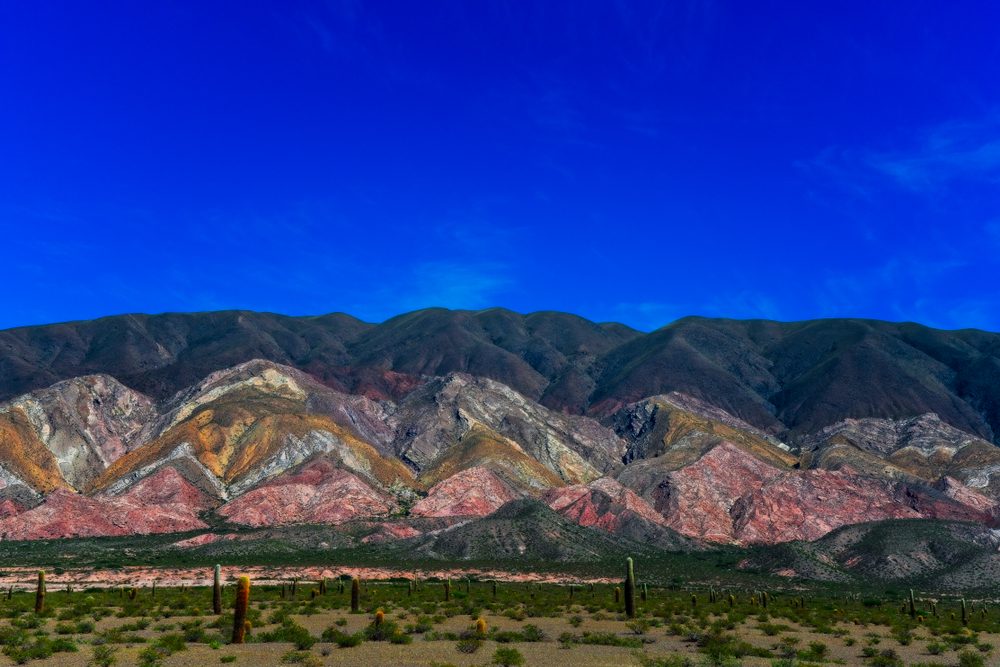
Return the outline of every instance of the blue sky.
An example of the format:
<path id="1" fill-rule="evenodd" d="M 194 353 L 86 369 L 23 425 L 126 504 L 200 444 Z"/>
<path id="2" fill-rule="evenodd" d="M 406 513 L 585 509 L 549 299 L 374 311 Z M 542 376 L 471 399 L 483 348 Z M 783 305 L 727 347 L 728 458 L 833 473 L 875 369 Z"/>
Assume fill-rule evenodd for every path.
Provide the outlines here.
<path id="1" fill-rule="evenodd" d="M 651 330 L 686 314 L 784 319 L 858 316 L 1000 330 L 1000 39 L 1000 6 L 992 2 L 407 2 L 38 2 L 0 4 L 0 238 L 4 238 L 2 327 L 89 318 L 108 314 L 241 308 L 300 314 L 346 311 L 371 321 L 425 306 L 562 310 Z"/>

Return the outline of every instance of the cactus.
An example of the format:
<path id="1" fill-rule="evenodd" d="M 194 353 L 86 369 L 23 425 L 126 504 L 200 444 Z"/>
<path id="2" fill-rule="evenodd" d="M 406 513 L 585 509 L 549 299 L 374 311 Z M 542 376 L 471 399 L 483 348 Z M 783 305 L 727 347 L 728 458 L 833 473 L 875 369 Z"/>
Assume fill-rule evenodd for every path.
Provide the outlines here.
<path id="1" fill-rule="evenodd" d="M 374 622 L 374 626 L 377 628 L 381 627 L 384 622 L 385 614 L 383 610 L 380 608 L 375 612 Z"/>
<path id="2" fill-rule="evenodd" d="M 571 583 L 568 587 L 568 593 L 569 601 L 572 602 L 574 594 L 574 587 Z"/>
<path id="3" fill-rule="evenodd" d="M 327 581 L 326 577 L 322 577 L 319 582 L 319 595 L 327 595 Z"/>
<path id="4" fill-rule="evenodd" d="M 411 596 L 413 592 L 413 582 L 411 579 L 407 579 L 407 596 Z"/>
<path id="5" fill-rule="evenodd" d="M 963 597 L 961 600 L 961 617 L 963 626 L 968 626 L 968 618 L 966 602 Z"/>
<path id="6" fill-rule="evenodd" d="M 351 593 L 351 609 L 352 613 L 358 613 L 360 606 L 360 581 L 358 577 L 354 577 L 352 580 Z"/>
<path id="7" fill-rule="evenodd" d="M 626 617 L 630 619 L 635 617 L 635 580 L 633 559 L 630 556 L 626 561 L 626 576 L 624 584 L 625 602 L 625 609 Z"/>
<path id="8" fill-rule="evenodd" d="M 128 594 L 128 599 L 133 602 L 136 598 L 138 594 L 138 589 L 135 587 L 133 587 L 129 589 Z"/>
<path id="9" fill-rule="evenodd" d="M 487 623 L 484 618 L 480 617 L 476 620 L 475 629 L 477 635 L 481 636 L 485 636 L 487 632 Z"/>
<path id="10" fill-rule="evenodd" d="M 494 601 L 497 597 L 498 590 L 498 586 L 496 580 L 495 579 L 492 583 L 492 594 Z"/>
<path id="11" fill-rule="evenodd" d="M 297 577 L 292 580 L 291 589 L 291 594 L 293 598 L 297 597 L 298 581 Z"/>
<path id="12" fill-rule="evenodd" d="M 761 604 L 762 608 L 766 609 L 768 605 L 769 601 L 769 597 L 768 592 L 764 591 L 760 593 Z"/>
<path id="13" fill-rule="evenodd" d="M 648 597 L 648 588 L 646 583 L 645 582 L 642 586 L 641 595 L 641 601 L 646 602 Z"/>
<path id="14" fill-rule="evenodd" d="M 41 569 L 38 573 L 36 592 L 35 609 L 35 613 L 38 614 L 43 613 L 45 596 L 46 591 L 45 584 L 45 573 Z"/>
<path id="15" fill-rule="evenodd" d="M 234 622 L 232 638 L 232 644 L 243 644 L 249 624 L 246 617 L 249 604 L 250 585 L 250 581 L 249 577 L 244 575 L 238 578 L 237 585 L 236 598 L 234 608 Z"/>
<path id="16" fill-rule="evenodd" d="M 470 593 L 471 587 L 471 580 L 467 577 L 465 581 L 466 586 L 466 590 L 465 591 L 467 595 Z"/>
<path id="17" fill-rule="evenodd" d="M 735 595 L 731 594 L 729 596 L 729 605 L 731 609 L 735 607 L 736 600 Z"/>
<path id="18" fill-rule="evenodd" d="M 444 601 L 446 602 L 450 601 L 451 595 L 451 584 L 450 579 L 446 579 L 444 583 Z"/>
<path id="19" fill-rule="evenodd" d="M 221 566 L 217 564 L 214 568 L 213 587 L 213 612 L 217 615 L 222 615 L 222 602 L 221 579 Z"/>
<path id="20" fill-rule="evenodd" d="M 909 614 L 911 618 L 916 618 L 916 610 L 915 599 L 913 589 L 909 589 L 909 599 L 908 604 Z"/>

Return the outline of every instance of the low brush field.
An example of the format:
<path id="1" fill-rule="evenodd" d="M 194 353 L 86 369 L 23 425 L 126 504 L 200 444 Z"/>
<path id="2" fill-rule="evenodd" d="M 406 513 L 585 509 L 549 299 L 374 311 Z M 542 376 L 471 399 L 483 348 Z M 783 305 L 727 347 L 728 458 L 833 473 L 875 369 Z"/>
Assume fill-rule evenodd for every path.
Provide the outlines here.
<path id="1" fill-rule="evenodd" d="M 234 665 L 428 665 L 615 665 L 677 666 L 682 665 L 963 665 L 1000 665 L 1000 610 L 980 601 L 966 601 L 964 620 L 961 599 L 933 599 L 917 594 L 911 607 L 909 595 L 867 597 L 862 593 L 819 591 L 690 590 L 637 586 L 635 618 L 626 618 L 623 587 L 612 584 L 567 585 L 463 580 L 358 581 L 357 611 L 351 611 L 353 581 L 347 578 L 251 586 L 244 644 L 232 644 L 237 570 L 225 570 L 221 614 L 213 613 L 213 587 L 117 588 L 67 590 L 66 584 L 50 584 L 40 602 L 35 589 L 9 590 L 0 595 L 0 663 L 79 666 Z"/>

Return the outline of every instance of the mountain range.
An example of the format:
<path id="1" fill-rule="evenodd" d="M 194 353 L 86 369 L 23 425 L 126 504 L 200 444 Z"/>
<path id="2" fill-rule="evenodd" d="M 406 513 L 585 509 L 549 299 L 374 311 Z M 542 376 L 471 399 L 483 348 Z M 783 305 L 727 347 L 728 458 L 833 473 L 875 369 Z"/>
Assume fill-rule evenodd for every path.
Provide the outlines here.
<path id="1" fill-rule="evenodd" d="M 311 524 L 337 526 L 356 544 L 386 543 L 429 556 L 467 558 L 498 550 L 515 554 L 557 533 L 546 558 L 578 558 L 594 545 L 633 544 L 649 549 L 700 550 L 715 544 L 765 545 L 826 540 L 844 526 L 921 518 L 995 527 L 1000 499 L 1000 335 L 976 330 L 950 331 L 868 320 L 822 320 L 792 323 L 687 318 L 650 333 L 560 313 L 518 314 L 500 309 L 472 312 L 434 309 L 405 314 L 374 326 L 343 314 L 301 318 L 250 312 L 115 316 L 92 321 L 0 330 L 0 537 L 8 541 L 178 532 L 177 549 L 240 538 L 241 531 Z"/>

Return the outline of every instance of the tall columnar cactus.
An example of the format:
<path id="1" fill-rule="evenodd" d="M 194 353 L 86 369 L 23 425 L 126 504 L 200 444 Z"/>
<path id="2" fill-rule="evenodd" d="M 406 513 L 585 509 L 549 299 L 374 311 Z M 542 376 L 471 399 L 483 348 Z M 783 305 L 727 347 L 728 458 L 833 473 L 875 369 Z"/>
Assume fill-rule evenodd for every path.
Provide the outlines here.
<path id="1" fill-rule="evenodd" d="M 217 615 L 222 615 L 222 600 L 221 577 L 221 565 L 216 564 L 214 568 L 213 579 L 213 612 Z"/>
<path id="2" fill-rule="evenodd" d="M 384 623 L 385 615 L 384 611 L 380 608 L 375 612 L 374 622 L 374 626 L 377 628 L 381 627 Z"/>
<path id="3" fill-rule="evenodd" d="M 633 559 L 629 557 L 626 562 L 626 576 L 624 584 L 625 600 L 625 607 L 626 617 L 631 619 L 635 617 L 635 580 Z"/>
<path id="4" fill-rule="evenodd" d="M 963 597 L 961 600 L 961 618 L 963 627 L 968 625 L 968 618 L 966 602 Z"/>
<path id="5" fill-rule="evenodd" d="M 761 603 L 762 607 L 766 609 L 768 605 L 769 601 L 769 596 L 767 592 L 763 591 L 761 594 Z"/>
<path id="6" fill-rule="evenodd" d="M 413 582 L 411 579 L 407 579 L 407 596 L 411 596 L 413 592 Z"/>
<path id="7" fill-rule="evenodd" d="M 729 596 L 729 606 L 731 609 L 735 607 L 736 600 L 735 595 L 731 594 Z"/>
<path id="8" fill-rule="evenodd" d="M 444 583 L 444 601 L 446 602 L 450 601 L 451 597 L 451 584 L 450 579 L 446 579 Z"/>
<path id="9" fill-rule="evenodd" d="M 236 597 L 234 609 L 234 621 L 232 639 L 232 644 L 243 644 L 249 624 L 247 620 L 247 613 L 249 604 L 250 586 L 250 578 L 246 575 L 239 577 L 237 584 Z"/>
<path id="10" fill-rule="evenodd" d="M 909 614 L 911 618 L 916 618 L 916 610 L 915 599 L 913 589 L 909 589 L 909 600 L 908 602 Z"/>
<path id="11" fill-rule="evenodd" d="M 646 602 L 648 598 L 648 588 L 646 583 L 643 583 L 642 587 L 641 596 L 641 601 Z"/>
<path id="12" fill-rule="evenodd" d="M 615 605 L 619 605 L 621 598 L 621 588 L 619 587 L 615 587 L 613 593 L 614 591 L 614 601 Z"/>
<path id="13" fill-rule="evenodd" d="M 351 591 L 351 611 L 355 613 L 359 611 L 360 607 L 360 581 L 358 577 L 354 577 L 352 580 Z"/>
<path id="14" fill-rule="evenodd" d="M 497 581 L 495 579 L 492 583 L 492 594 L 494 601 L 497 597 L 498 589 Z"/>
<path id="15" fill-rule="evenodd" d="M 35 605 L 35 613 L 40 614 L 43 610 L 46 591 L 45 584 L 45 572 L 40 570 L 37 576 L 37 581 Z"/>
<path id="16" fill-rule="evenodd" d="M 319 595 L 327 595 L 327 580 L 325 576 L 320 578 L 319 585 Z"/>

